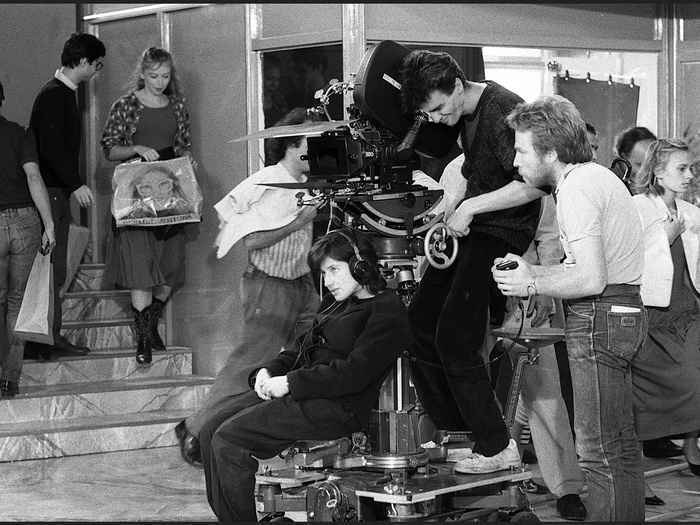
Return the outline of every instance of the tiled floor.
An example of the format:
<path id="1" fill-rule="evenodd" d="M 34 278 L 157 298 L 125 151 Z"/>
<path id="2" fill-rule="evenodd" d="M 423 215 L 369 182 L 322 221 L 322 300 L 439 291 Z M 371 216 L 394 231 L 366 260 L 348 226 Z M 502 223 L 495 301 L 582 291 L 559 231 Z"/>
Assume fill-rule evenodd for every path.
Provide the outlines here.
<path id="1" fill-rule="evenodd" d="M 171 522 L 217 521 L 207 503 L 203 471 L 189 466 L 182 461 L 177 447 L 159 448 L 7 463 L 0 463 L 0 521 L 138 521 Z M 667 504 L 662 507 L 646 507 L 647 521 L 700 522 L 700 478 L 691 474 L 682 459 L 664 460 L 649 460 L 645 458 L 645 467 L 650 485 Z M 529 497 L 536 515 L 542 521 L 562 521 L 556 514 L 554 500 L 548 495 Z M 537 480 L 538 473 L 535 466 L 532 476 Z"/>

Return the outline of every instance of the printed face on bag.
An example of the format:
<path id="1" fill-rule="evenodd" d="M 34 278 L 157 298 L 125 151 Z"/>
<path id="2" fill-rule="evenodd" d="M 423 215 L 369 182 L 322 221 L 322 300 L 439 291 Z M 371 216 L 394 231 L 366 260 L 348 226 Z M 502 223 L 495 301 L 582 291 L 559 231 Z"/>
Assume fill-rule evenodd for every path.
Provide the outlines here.
<path id="1" fill-rule="evenodd" d="M 146 173 L 134 180 L 134 185 L 139 199 L 152 201 L 156 210 L 162 210 L 167 204 L 172 197 L 176 179 L 175 175 L 163 170 L 155 169 Z"/>

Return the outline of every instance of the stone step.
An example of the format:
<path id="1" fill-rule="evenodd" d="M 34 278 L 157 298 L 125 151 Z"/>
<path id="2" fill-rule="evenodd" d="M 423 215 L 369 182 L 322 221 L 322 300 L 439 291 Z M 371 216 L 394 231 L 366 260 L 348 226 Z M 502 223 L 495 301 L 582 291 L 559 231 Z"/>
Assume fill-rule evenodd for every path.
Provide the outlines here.
<path id="1" fill-rule="evenodd" d="M 160 377 L 135 377 L 124 379 L 44 385 L 31 385 L 21 389 L 19 394 L 13 398 L 4 398 L 0 406 L 0 420 L 3 424 L 28 422 L 40 420 L 50 420 L 69 419 L 132 413 L 149 412 L 166 409 L 194 409 L 199 406 L 214 380 L 210 377 L 189 375 Z"/>
<path id="2" fill-rule="evenodd" d="M 25 359 L 20 383 L 20 390 L 32 386 L 128 379 L 136 377 L 160 377 L 192 374 L 192 351 L 185 347 L 170 347 L 164 351 L 153 351 L 153 361 L 148 367 L 136 363 L 134 347 L 96 348 L 84 356 L 61 356 L 50 361 Z"/>
<path id="3" fill-rule="evenodd" d="M 68 321 L 62 323 L 62 335 L 75 344 L 87 346 L 91 349 L 101 348 L 106 349 L 112 349 L 120 347 L 136 347 L 136 340 L 133 315 L 129 317 L 116 317 L 108 319 Z M 168 339 L 166 333 L 167 328 L 165 319 L 161 317 L 158 327 L 162 339 L 167 343 Z"/>
<path id="4" fill-rule="evenodd" d="M 102 287 L 102 283 L 105 265 L 102 263 L 81 263 L 77 269 L 74 277 L 69 287 L 68 287 L 66 295 L 72 292 L 78 291 L 95 290 L 100 290 Z"/>
<path id="5" fill-rule="evenodd" d="M 126 290 L 91 290 L 87 291 L 71 292 L 66 293 L 62 300 L 62 319 L 64 323 L 70 322 L 118 318 L 133 318 L 131 307 L 130 292 Z"/>
<path id="6" fill-rule="evenodd" d="M 161 409 L 147 412 L 91 416 L 79 418 L 37 421 L 3 424 L 0 428 L 0 462 L 50 458 L 149 448 L 167 447 L 179 444 L 174 432 L 175 425 L 190 414 L 194 409 L 178 408 L 180 409 Z"/>

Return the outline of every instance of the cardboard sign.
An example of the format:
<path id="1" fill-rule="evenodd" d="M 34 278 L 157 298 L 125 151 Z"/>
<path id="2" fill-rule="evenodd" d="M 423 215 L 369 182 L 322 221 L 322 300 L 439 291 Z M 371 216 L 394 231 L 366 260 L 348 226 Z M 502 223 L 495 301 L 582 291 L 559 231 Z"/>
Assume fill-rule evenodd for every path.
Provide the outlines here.
<path id="1" fill-rule="evenodd" d="M 118 226 L 154 226 L 201 221 L 202 195 L 190 161 L 186 156 L 165 161 L 143 162 L 128 162 L 116 166 L 112 181 L 113 194 L 111 210 Z"/>

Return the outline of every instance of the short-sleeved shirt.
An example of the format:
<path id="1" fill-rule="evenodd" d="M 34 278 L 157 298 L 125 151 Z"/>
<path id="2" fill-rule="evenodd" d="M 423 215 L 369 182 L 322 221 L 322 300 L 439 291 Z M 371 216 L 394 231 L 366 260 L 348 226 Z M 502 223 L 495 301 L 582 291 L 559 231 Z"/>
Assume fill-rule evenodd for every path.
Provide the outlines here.
<path id="1" fill-rule="evenodd" d="M 564 264 L 576 264 L 570 248 L 570 244 L 583 238 L 595 236 L 601 238 L 607 273 L 607 284 L 641 284 L 644 259 L 644 245 L 641 222 L 632 197 L 623 182 L 611 171 L 603 166 L 590 162 L 567 166 L 563 180 L 556 189 L 557 215 L 562 243 L 566 256 Z"/>
<path id="2" fill-rule="evenodd" d="M 29 189 L 26 175 L 23 165 L 29 162 L 39 163 L 34 137 L 31 130 L 0 116 L 0 210 L 25 207 L 34 205 Z"/>

